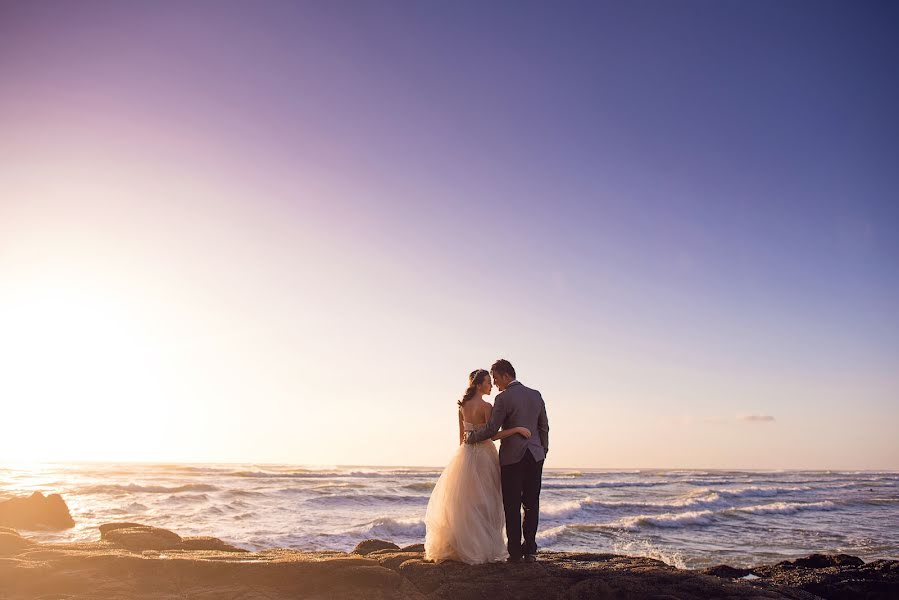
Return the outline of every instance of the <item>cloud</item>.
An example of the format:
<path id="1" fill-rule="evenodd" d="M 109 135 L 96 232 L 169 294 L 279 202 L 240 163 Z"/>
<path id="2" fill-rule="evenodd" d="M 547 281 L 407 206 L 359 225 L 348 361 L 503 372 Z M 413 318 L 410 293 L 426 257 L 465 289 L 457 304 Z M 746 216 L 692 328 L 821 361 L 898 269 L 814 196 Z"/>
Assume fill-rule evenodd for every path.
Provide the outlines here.
<path id="1" fill-rule="evenodd" d="M 756 414 L 752 415 L 742 415 L 738 417 L 740 421 L 751 423 L 757 423 L 774 422 L 775 418 L 770 415 L 759 415 Z"/>

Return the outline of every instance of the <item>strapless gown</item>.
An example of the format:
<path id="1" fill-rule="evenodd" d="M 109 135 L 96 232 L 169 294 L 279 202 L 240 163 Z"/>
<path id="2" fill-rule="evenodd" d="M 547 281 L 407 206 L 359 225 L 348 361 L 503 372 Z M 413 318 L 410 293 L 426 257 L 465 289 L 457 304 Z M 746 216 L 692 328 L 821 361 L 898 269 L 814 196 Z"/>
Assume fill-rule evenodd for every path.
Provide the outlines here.
<path id="1" fill-rule="evenodd" d="M 505 560 L 508 556 L 504 534 L 505 521 L 502 500 L 499 457 L 494 442 L 488 440 L 475 444 L 462 444 L 457 448 L 440 476 L 430 497 L 426 513 L 425 558 L 432 560 L 457 560 L 471 565 Z M 482 429 L 485 425 L 476 426 L 464 421 L 463 426 L 466 431 Z"/>

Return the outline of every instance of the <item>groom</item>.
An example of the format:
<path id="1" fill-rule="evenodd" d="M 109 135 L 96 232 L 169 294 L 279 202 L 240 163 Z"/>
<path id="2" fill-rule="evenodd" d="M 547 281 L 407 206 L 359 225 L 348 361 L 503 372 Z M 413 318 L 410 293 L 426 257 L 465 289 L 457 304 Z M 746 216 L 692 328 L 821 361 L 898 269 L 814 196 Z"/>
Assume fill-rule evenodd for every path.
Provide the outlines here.
<path id="1" fill-rule="evenodd" d="M 517 382 L 515 370 L 509 361 L 501 358 L 492 365 L 491 372 L 494 382 L 501 392 L 496 397 L 490 420 L 484 430 L 465 432 L 465 443 L 476 443 L 489 439 L 501 429 L 521 426 L 539 434 L 526 439 L 518 434 L 502 439 L 499 455 L 501 467 L 502 491 L 510 562 L 535 562 L 537 550 L 535 538 L 538 526 L 539 510 L 539 498 L 544 460 L 548 450 L 548 421 L 544 402 L 539 392 Z M 522 505 L 524 509 L 523 527 L 524 543 L 522 548 L 522 528 L 521 509 Z"/>

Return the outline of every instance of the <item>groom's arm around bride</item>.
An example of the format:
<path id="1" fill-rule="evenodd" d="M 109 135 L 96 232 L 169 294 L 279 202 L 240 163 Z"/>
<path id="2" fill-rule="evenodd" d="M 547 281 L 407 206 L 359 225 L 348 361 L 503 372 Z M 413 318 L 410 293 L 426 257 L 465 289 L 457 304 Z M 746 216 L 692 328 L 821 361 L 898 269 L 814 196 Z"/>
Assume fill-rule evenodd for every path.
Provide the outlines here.
<path id="1" fill-rule="evenodd" d="M 490 418 L 484 430 L 465 432 L 464 442 L 469 444 L 478 443 L 491 438 L 502 428 L 525 427 L 532 431 L 536 430 L 539 435 L 527 439 L 520 436 L 513 436 L 503 440 L 500 452 L 501 463 L 506 464 L 520 460 L 528 447 L 532 448 L 536 460 L 542 460 L 548 451 L 548 438 L 549 428 L 545 404 L 540 393 L 523 385 L 517 381 L 513 381 L 496 398 Z"/>

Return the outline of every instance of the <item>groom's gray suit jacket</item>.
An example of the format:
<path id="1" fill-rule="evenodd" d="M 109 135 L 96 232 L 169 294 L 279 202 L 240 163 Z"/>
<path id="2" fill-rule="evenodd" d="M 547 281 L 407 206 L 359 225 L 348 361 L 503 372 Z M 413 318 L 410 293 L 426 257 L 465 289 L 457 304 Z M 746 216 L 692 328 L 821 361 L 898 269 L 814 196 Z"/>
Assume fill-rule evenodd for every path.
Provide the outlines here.
<path id="1" fill-rule="evenodd" d="M 532 431 L 532 436 L 528 439 L 516 434 L 501 440 L 499 455 L 501 465 L 515 464 L 524 458 L 525 452 L 529 449 L 536 461 L 544 460 L 548 449 L 548 436 L 549 428 L 545 404 L 540 393 L 514 380 L 507 388 L 496 397 L 490 419 L 483 430 L 467 432 L 465 436 L 465 443 L 476 443 L 489 439 L 497 433 L 501 427 L 505 430 L 515 427 L 524 427 Z"/>

